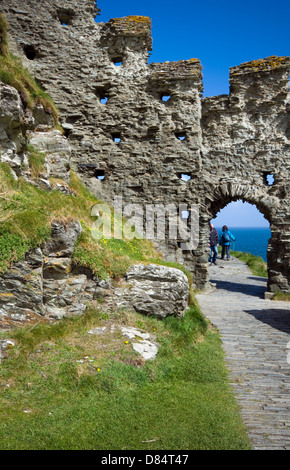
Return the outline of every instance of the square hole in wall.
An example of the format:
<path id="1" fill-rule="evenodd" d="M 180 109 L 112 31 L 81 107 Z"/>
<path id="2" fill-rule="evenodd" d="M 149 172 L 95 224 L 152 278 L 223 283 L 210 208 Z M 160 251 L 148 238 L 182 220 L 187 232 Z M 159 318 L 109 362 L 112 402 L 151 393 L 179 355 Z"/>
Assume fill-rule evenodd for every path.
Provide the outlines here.
<path id="1" fill-rule="evenodd" d="M 26 57 L 30 60 L 34 60 L 37 56 L 37 52 L 34 46 L 32 45 L 25 45 L 23 48 L 24 53 Z"/>
<path id="2" fill-rule="evenodd" d="M 99 180 L 103 180 L 105 178 L 105 174 L 104 170 L 98 169 L 96 169 L 94 173 L 94 176 Z"/>
<path id="3" fill-rule="evenodd" d="M 171 96 L 169 92 L 163 92 L 165 93 L 161 93 L 160 96 L 161 101 L 166 102 L 168 102 L 171 98 Z"/>
<path id="4" fill-rule="evenodd" d="M 60 22 L 63 26 L 71 25 L 73 21 L 75 14 L 74 10 L 67 8 L 61 8 L 57 10 L 57 16 Z"/>
<path id="5" fill-rule="evenodd" d="M 187 137 L 185 132 L 178 132 L 176 133 L 175 134 L 176 138 L 181 141 L 182 141 L 186 140 L 186 136 Z"/>
<path id="6" fill-rule="evenodd" d="M 114 57 L 112 58 L 112 62 L 113 62 L 115 66 L 121 66 L 123 63 L 123 57 L 119 56 Z"/>
<path id="7" fill-rule="evenodd" d="M 189 219 L 190 214 L 188 210 L 182 210 L 180 216 L 181 214 L 181 219 L 185 220 Z"/>
<path id="8" fill-rule="evenodd" d="M 120 143 L 121 141 L 121 134 L 119 133 L 112 133 L 112 138 L 115 143 Z"/>
<path id="9" fill-rule="evenodd" d="M 178 175 L 177 175 L 181 180 L 186 182 L 190 180 L 191 179 L 191 175 L 184 173 L 178 173 Z"/>
<path id="10" fill-rule="evenodd" d="M 269 185 L 267 186 L 272 186 L 274 183 L 275 182 L 274 175 L 269 172 L 264 172 L 263 175 L 264 184 Z"/>
<path id="11" fill-rule="evenodd" d="M 106 104 L 109 98 L 108 88 L 104 87 L 97 87 L 96 90 L 96 95 L 98 98 L 101 104 Z"/>

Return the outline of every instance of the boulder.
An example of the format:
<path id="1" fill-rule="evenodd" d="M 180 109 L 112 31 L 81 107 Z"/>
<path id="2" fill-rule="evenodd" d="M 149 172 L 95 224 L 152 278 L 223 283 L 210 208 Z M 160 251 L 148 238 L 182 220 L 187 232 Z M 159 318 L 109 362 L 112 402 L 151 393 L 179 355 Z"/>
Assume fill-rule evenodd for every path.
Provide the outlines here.
<path id="1" fill-rule="evenodd" d="M 164 318 L 170 315 L 179 316 L 183 316 L 188 306 L 189 286 L 188 280 L 185 274 L 179 269 L 153 264 L 146 265 L 132 265 L 126 274 L 127 286 L 125 289 L 117 289 L 115 293 L 119 299 L 118 306 L 123 307 L 127 306 L 142 314 Z"/>

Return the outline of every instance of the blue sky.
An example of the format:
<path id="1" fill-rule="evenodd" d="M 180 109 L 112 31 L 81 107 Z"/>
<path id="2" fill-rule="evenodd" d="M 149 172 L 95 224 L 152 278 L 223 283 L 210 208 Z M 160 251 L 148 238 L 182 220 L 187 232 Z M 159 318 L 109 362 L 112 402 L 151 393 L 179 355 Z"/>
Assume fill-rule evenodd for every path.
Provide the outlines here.
<path id="1" fill-rule="evenodd" d="M 218 213 L 216 218 L 211 221 L 215 227 L 222 227 L 224 224 L 231 228 L 238 227 L 269 227 L 269 223 L 264 217 L 257 209 L 255 205 L 250 204 L 246 202 L 244 204 L 241 200 L 234 202 L 227 205 L 223 210 Z"/>
<path id="2" fill-rule="evenodd" d="M 97 0 L 97 4 L 101 11 L 100 15 L 96 18 L 96 22 L 106 22 L 112 18 L 133 15 L 149 16 L 152 21 L 153 50 L 148 62 L 178 61 L 182 59 L 199 58 L 203 67 L 204 97 L 229 93 L 229 68 L 251 60 L 263 58 L 273 55 L 282 56 L 290 56 L 290 38 L 289 34 L 290 10 L 290 0 L 222 0 L 218 1 L 210 0 L 137 0 Z M 229 205 L 220 213 L 215 221 L 216 226 L 226 224 L 233 226 L 270 226 L 255 207 L 247 203 L 237 202 Z"/>

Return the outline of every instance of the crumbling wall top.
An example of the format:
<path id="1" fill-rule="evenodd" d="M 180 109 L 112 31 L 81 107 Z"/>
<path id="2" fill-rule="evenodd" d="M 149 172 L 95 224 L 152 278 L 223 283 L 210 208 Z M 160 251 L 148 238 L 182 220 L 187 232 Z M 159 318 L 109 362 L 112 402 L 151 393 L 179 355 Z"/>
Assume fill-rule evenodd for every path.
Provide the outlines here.
<path id="1" fill-rule="evenodd" d="M 234 67 L 230 68 L 230 95 L 244 95 L 244 101 L 256 102 L 255 108 L 261 113 L 264 108 L 264 104 L 261 109 L 261 103 L 269 102 L 269 109 L 273 110 L 273 106 L 280 106 L 285 107 L 285 100 L 287 96 L 289 87 L 289 79 L 290 57 L 269 56 L 263 59 L 253 60 Z"/>
<path id="2" fill-rule="evenodd" d="M 230 75 L 247 74 L 251 74 L 261 72 L 270 72 L 274 70 L 289 69 L 290 63 L 290 57 L 286 57 L 282 56 L 281 57 L 275 56 L 270 56 L 263 59 L 253 60 L 249 62 L 242 63 L 241 65 L 230 68 Z"/>
<path id="3" fill-rule="evenodd" d="M 133 38 L 141 38 L 145 39 L 146 46 L 148 51 L 152 51 L 152 43 L 151 28 L 152 24 L 150 18 L 145 16 L 139 16 L 128 16 L 120 18 L 114 18 L 105 23 L 102 29 L 101 34 L 101 38 L 103 41 L 109 39 L 111 43 L 113 38 Z"/>
<path id="4" fill-rule="evenodd" d="M 189 80 L 193 83 L 201 84 L 202 78 L 202 67 L 199 59 L 193 58 L 188 60 L 182 60 L 174 62 L 152 63 L 149 65 L 150 73 L 150 82 L 171 82 L 177 80 Z"/>
<path id="5" fill-rule="evenodd" d="M 106 24 L 109 28 L 117 34 L 124 35 L 146 35 L 151 34 L 151 18 L 144 16 L 126 16 L 126 17 L 110 19 Z"/>

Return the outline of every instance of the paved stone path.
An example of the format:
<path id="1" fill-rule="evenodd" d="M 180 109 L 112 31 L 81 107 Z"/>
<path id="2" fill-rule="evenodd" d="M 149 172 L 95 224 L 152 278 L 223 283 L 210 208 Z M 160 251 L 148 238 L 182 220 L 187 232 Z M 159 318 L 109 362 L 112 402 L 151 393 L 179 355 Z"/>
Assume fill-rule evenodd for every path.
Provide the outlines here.
<path id="1" fill-rule="evenodd" d="M 236 259 L 232 259 L 228 262 L 218 259 L 217 266 L 210 266 L 210 281 L 217 286 L 211 293 L 197 295 L 197 299 L 203 313 L 219 331 L 223 345 L 231 382 L 241 409 L 241 414 L 248 431 L 254 450 L 290 450 L 290 302 L 280 302 L 263 299 L 266 288 L 266 279 L 255 277 L 244 263 Z"/>

